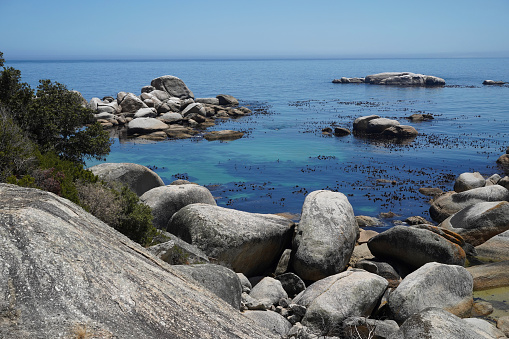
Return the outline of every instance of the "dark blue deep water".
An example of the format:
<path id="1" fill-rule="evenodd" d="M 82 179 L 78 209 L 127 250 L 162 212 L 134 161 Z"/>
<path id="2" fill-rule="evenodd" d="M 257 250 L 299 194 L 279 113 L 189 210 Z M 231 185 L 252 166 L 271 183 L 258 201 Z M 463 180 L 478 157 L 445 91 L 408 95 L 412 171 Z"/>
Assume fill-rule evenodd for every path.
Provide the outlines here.
<path id="1" fill-rule="evenodd" d="M 509 59 L 364 59 L 359 60 L 303 60 L 119 61 L 11 62 L 7 64 L 22 71 L 23 80 L 36 87 L 38 79 L 53 79 L 81 92 L 87 100 L 126 91 L 140 94 L 140 89 L 160 75 L 175 75 L 182 79 L 197 97 L 208 97 L 223 93 L 234 95 L 245 105 L 266 108 L 265 113 L 223 122 L 210 129 L 233 129 L 247 132 L 243 139 L 227 142 L 209 142 L 201 138 L 157 142 L 115 142 L 107 162 L 131 162 L 157 167 L 156 171 L 167 184 L 177 178 L 184 178 L 207 186 L 218 199 L 219 205 L 252 212 L 271 213 L 287 212 L 299 214 L 306 193 L 320 189 L 339 191 L 347 195 L 357 214 L 376 216 L 380 213 L 391 211 L 399 215 L 398 220 L 413 215 L 428 216 L 428 198 L 417 192 L 419 187 L 438 187 L 451 191 L 456 176 L 467 171 L 478 171 L 487 176 L 496 173 L 503 174 L 495 162 L 509 144 L 508 136 L 509 86 L 482 86 L 485 79 L 509 81 Z M 402 123 L 414 126 L 420 133 L 416 139 L 406 144 L 385 143 L 348 136 L 340 138 L 322 135 L 322 128 L 332 126 L 351 127 L 355 117 L 373 114 L 396 119 Z M 443 88 L 407 88 L 331 83 L 333 78 L 362 76 L 386 71 L 407 71 L 439 76 L 446 80 L 447 86 Z M 434 115 L 434 121 L 411 123 L 404 118 L 414 113 L 425 113 Z M 91 160 L 90 166 L 99 163 Z"/>

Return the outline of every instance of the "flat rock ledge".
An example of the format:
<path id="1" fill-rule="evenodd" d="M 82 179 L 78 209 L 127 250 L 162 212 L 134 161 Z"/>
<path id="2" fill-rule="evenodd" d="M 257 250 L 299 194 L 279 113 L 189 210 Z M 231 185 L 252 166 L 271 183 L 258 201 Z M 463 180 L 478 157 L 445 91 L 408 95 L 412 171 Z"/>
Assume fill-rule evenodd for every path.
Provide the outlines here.
<path id="1" fill-rule="evenodd" d="M 405 86 L 432 87 L 441 86 L 445 86 L 445 80 L 435 76 L 411 73 L 412 72 L 385 72 L 366 76 L 363 78 L 351 78 L 343 77 L 339 79 L 334 79 L 332 83 L 362 83 L 380 85 Z"/>

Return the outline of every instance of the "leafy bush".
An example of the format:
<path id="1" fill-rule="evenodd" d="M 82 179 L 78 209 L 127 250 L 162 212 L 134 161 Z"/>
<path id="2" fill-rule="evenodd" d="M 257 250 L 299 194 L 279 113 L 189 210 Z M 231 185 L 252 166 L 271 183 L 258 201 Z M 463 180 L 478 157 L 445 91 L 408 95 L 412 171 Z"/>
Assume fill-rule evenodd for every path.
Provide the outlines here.
<path id="1" fill-rule="evenodd" d="M 130 189 L 126 186 L 117 185 L 113 187 L 109 187 L 104 183 L 100 182 L 94 183 L 85 183 L 81 182 L 77 184 L 79 198 L 82 206 L 89 212 L 128 237 L 132 240 L 144 245 L 149 245 L 158 233 L 152 222 L 153 218 L 150 207 L 140 202 L 138 196 Z"/>

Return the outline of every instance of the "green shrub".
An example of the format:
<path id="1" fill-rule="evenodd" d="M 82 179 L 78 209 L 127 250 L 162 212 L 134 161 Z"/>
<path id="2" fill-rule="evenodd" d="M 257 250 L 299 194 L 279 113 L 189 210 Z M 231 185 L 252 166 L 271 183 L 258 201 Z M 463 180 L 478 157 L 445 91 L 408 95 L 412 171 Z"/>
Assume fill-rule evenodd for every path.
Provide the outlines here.
<path id="1" fill-rule="evenodd" d="M 150 207 L 140 202 L 138 196 L 130 189 L 126 186 L 117 185 L 110 187 L 103 182 L 91 183 L 78 182 L 77 187 L 81 205 L 89 212 L 95 216 L 131 239 L 143 245 L 147 245 L 151 244 L 153 239 L 158 233 L 152 222 L 153 218 Z"/>

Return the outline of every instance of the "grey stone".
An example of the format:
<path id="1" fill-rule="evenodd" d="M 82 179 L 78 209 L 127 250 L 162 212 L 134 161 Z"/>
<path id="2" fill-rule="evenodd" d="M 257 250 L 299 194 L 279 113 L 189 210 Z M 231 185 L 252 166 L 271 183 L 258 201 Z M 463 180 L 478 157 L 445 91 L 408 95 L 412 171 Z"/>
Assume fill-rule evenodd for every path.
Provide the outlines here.
<path id="1" fill-rule="evenodd" d="M 292 272 L 288 272 L 274 277 L 281 282 L 283 288 L 287 293 L 289 297 L 294 297 L 301 292 L 306 288 L 305 284 L 302 279 Z"/>
<path id="2" fill-rule="evenodd" d="M 289 298 L 285 290 L 284 290 L 280 281 L 270 277 L 266 277 L 263 279 L 251 289 L 250 296 L 262 302 L 267 308 L 273 305 L 278 305 L 280 298 Z"/>
<path id="3" fill-rule="evenodd" d="M 470 324 L 475 326 L 488 334 L 493 338 L 500 339 L 507 339 L 507 338 L 504 333 L 489 322 L 486 320 L 478 318 L 465 318 L 464 321 Z"/>
<path id="4" fill-rule="evenodd" d="M 171 99 L 172 97 L 169 93 L 163 90 L 154 89 L 150 94 L 155 97 L 162 102 L 165 102 Z M 174 100 L 180 102 L 180 99 L 176 98 Z"/>
<path id="5" fill-rule="evenodd" d="M 99 104 L 103 104 L 102 100 L 99 98 L 95 97 L 91 99 L 87 105 L 87 109 L 88 108 L 94 111 L 98 111 L 97 110 Z"/>
<path id="6" fill-rule="evenodd" d="M 458 234 L 463 237 L 465 241 L 475 246 L 480 245 L 494 236 L 503 232 L 509 230 L 509 202 L 505 201 L 499 202 L 480 202 L 465 208 L 451 216 L 442 222 L 440 226 Z"/>
<path id="7" fill-rule="evenodd" d="M 301 217 L 293 243 L 294 256 L 292 261 L 292 265 L 295 271 L 302 279 L 315 281 L 344 270 L 349 261 L 359 234 L 359 229 L 354 216 L 353 209 L 345 195 L 341 193 L 322 190 L 310 193 L 306 198 L 303 205 Z"/>
<path id="8" fill-rule="evenodd" d="M 285 337 L 289 331 L 292 327 L 292 325 L 289 321 L 279 314 L 275 312 L 267 311 L 245 311 L 243 314 L 257 323 L 258 325 L 267 329 L 273 334 L 278 336 Z"/>
<path id="9" fill-rule="evenodd" d="M 350 258 L 349 265 L 353 267 L 355 267 L 358 262 L 365 259 L 373 259 L 374 257 L 372 253 L 370 251 L 366 242 L 362 244 L 358 245 L 355 246 L 351 256 Z"/>
<path id="10" fill-rule="evenodd" d="M 346 136 L 351 134 L 351 132 L 350 130 L 346 128 L 337 127 L 335 128 L 334 129 L 334 135 L 337 136 Z"/>
<path id="11" fill-rule="evenodd" d="M 355 268 L 363 269 L 367 271 L 378 275 L 388 280 L 393 280 L 397 281 L 401 279 L 400 275 L 393 266 L 386 262 L 370 260 L 363 259 L 356 263 Z"/>
<path id="12" fill-rule="evenodd" d="M 242 289 L 239 277 L 231 270 L 223 266 L 211 264 L 199 264 L 197 265 L 175 265 L 173 268 L 190 276 L 210 291 L 222 299 L 236 309 L 240 309 Z"/>
<path id="13" fill-rule="evenodd" d="M 434 307 L 441 308 L 458 316 L 466 316 L 470 315 L 473 303 L 472 290 L 473 292 L 473 279 L 469 272 L 463 267 L 455 265 L 449 265 L 437 263 L 428 263 L 412 273 L 408 275 L 390 295 L 388 304 L 395 321 L 402 322 L 414 314 L 422 311 L 429 307 Z"/>
<path id="14" fill-rule="evenodd" d="M 477 257 L 482 261 L 489 262 L 509 261 L 509 231 L 506 231 L 490 239 L 481 245 L 474 247 L 477 253 Z"/>
<path id="15" fill-rule="evenodd" d="M 206 116 L 206 111 L 204 105 L 200 103 L 193 103 L 189 105 L 181 112 L 182 116 L 186 117 L 191 114 L 194 113 L 195 113 L 204 117 Z"/>
<path id="16" fill-rule="evenodd" d="M 153 171 L 144 166 L 131 163 L 104 163 L 88 168 L 92 172 L 102 180 L 112 183 L 115 182 L 119 182 L 125 184 L 139 196 L 156 187 L 163 186 L 164 183 L 160 177 Z"/>
<path id="17" fill-rule="evenodd" d="M 505 287 L 509 287 L 509 261 L 500 261 L 502 262 L 491 263 L 473 266 L 467 268 L 468 272 L 472 275 L 474 283 L 474 291 L 491 289 L 496 288 Z"/>
<path id="18" fill-rule="evenodd" d="M 160 120 L 166 123 L 175 123 L 181 121 L 183 118 L 181 114 L 173 112 L 169 112 L 164 114 L 160 117 Z"/>
<path id="19" fill-rule="evenodd" d="M 505 201 L 509 200 L 509 190 L 499 185 L 494 185 L 492 186 L 487 186 L 468 190 L 460 193 L 448 192 L 435 198 L 431 201 L 430 214 L 433 220 L 440 223 L 450 216 L 468 206 L 481 202 Z"/>
<path id="20" fill-rule="evenodd" d="M 361 316 L 369 316 L 376 306 L 379 300 L 384 293 L 388 284 L 387 280 L 377 275 L 367 272 L 363 270 L 353 269 L 318 281 L 308 287 L 304 292 L 294 299 L 294 302 L 307 307 L 306 313 L 302 321 L 302 324 L 311 328 L 315 332 L 327 335 L 340 335 L 342 331 L 342 325 L 343 321 L 350 317 Z"/>
<path id="21" fill-rule="evenodd" d="M 134 118 L 153 118 L 157 116 L 155 109 L 151 108 L 141 108 L 135 113 Z"/>
<path id="22" fill-rule="evenodd" d="M 212 105 L 219 105 L 219 99 L 217 98 L 196 98 L 195 101 L 197 103 L 207 104 Z"/>
<path id="23" fill-rule="evenodd" d="M 389 119 L 385 118 L 377 118 L 369 121 L 365 132 L 369 134 L 376 134 L 384 132 L 387 128 L 399 125 L 401 124 L 396 120 Z"/>
<path id="24" fill-rule="evenodd" d="M 431 226 L 427 229 L 414 227 L 402 226 L 394 226 L 394 227 L 381 233 L 369 240 L 368 245 L 370 252 L 376 257 L 384 259 L 396 260 L 416 268 L 430 262 L 438 262 L 448 264 L 464 266 L 466 255 L 462 247 L 463 243 L 462 239 L 457 238 L 443 230 Z"/>
<path id="25" fill-rule="evenodd" d="M 231 95 L 221 94 L 215 97 L 219 100 L 219 105 L 224 105 L 235 106 L 239 104 L 238 100 L 232 96 Z"/>
<path id="26" fill-rule="evenodd" d="M 133 93 L 129 93 L 123 97 L 121 101 L 117 99 L 117 101 L 121 107 L 121 111 L 124 112 L 129 112 L 133 113 L 137 112 L 140 108 L 147 108 L 148 106 L 138 97 L 134 94 Z"/>
<path id="27" fill-rule="evenodd" d="M 506 336 L 509 336 L 509 316 L 504 316 L 497 319 L 497 328 L 501 330 Z"/>
<path id="28" fill-rule="evenodd" d="M 429 308 L 409 317 L 401 326 L 399 330 L 388 337 L 388 339 L 413 339 L 417 338 L 436 339 L 493 339 L 493 336 L 483 330 L 476 325 L 470 323 L 440 308 Z"/>
<path id="29" fill-rule="evenodd" d="M 433 76 L 418 74 L 407 72 L 386 72 L 365 76 L 365 83 L 371 84 L 382 85 L 409 86 L 445 86 L 445 80 L 441 78 Z"/>
<path id="30" fill-rule="evenodd" d="M 209 141 L 224 140 L 235 140 L 241 138 L 244 134 L 245 133 L 240 131 L 226 130 L 223 130 L 219 131 L 214 131 L 204 134 L 204 138 Z"/>
<path id="31" fill-rule="evenodd" d="M 394 125 L 396 126 L 391 126 L 383 130 L 382 135 L 388 138 L 398 138 L 396 139 L 412 138 L 416 137 L 418 134 L 418 132 L 414 127 L 406 125 Z"/>
<path id="32" fill-rule="evenodd" d="M 155 87 L 151 86 L 144 86 L 143 88 L 142 86 L 141 93 L 149 93 L 155 90 Z"/>
<path id="33" fill-rule="evenodd" d="M 267 215 L 244 212 L 205 204 L 191 204 L 181 209 L 173 215 L 169 223 L 168 231 L 203 250 L 208 256 L 216 259 L 220 263 L 232 269 L 236 272 L 244 273 L 248 277 L 263 273 L 270 267 L 276 263 L 292 236 L 294 223 L 286 218 L 274 215 Z"/>
<path id="34" fill-rule="evenodd" d="M 367 127 L 368 127 L 368 123 L 372 120 L 380 118 L 380 116 L 376 115 L 371 115 L 369 116 L 363 116 L 356 119 L 353 124 L 353 132 L 356 133 L 361 134 L 366 133 Z"/>
<path id="35" fill-rule="evenodd" d="M 359 227 L 370 227 L 383 226 L 383 224 L 379 219 L 372 217 L 368 216 L 364 216 L 360 215 L 362 216 L 355 216 L 356 221 Z"/>
<path id="36" fill-rule="evenodd" d="M 183 265 L 207 263 L 209 262 L 209 260 L 205 253 L 204 253 L 196 247 L 187 243 L 170 233 L 164 232 L 166 238 L 171 239 L 162 243 L 148 247 L 147 250 L 155 256 L 172 265 Z"/>
<path id="37" fill-rule="evenodd" d="M 486 180 L 486 184 L 484 185 L 488 186 L 498 184 L 499 182 L 502 178 L 499 174 L 494 174 L 487 179 Z"/>
<path id="38" fill-rule="evenodd" d="M 458 193 L 472 189 L 481 187 L 485 186 L 486 181 L 483 177 L 479 172 L 470 173 L 466 172 L 459 175 L 455 182 L 454 187 L 454 191 Z"/>
<path id="39" fill-rule="evenodd" d="M 252 286 L 248 278 L 242 273 L 237 273 L 237 277 L 238 276 L 242 286 L 242 292 L 248 293 L 251 291 L 252 287 Z"/>
<path id="40" fill-rule="evenodd" d="M 506 82 L 502 81 L 486 80 L 484 80 L 482 84 L 485 85 L 504 85 L 505 83 Z"/>
<path id="41" fill-rule="evenodd" d="M 364 83 L 366 79 L 357 77 L 350 78 L 346 77 L 343 77 L 339 79 L 335 79 L 331 82 L 336 83 Z"/>
<path id="42" fill-rule="evenodd" d="M 167 227 L 169 221 L 173 215 L 175 213 L 185 206 L 195 203 L 202 203 L 217 206 L 216 201 L 208 189 L 202 186 L 191 184 L 185 184 L 181 185 L 171 185 L 156 187 L 144 193 L 139 199 L 151 208 L 153 217 L 153 223 L 155 227 L 165 230 Z"/>
<path id="43" fill-rule="evenodd" d="M 182 80 L 174 76 L 166 75 L 153 79 L 150 84 L 158 90 L 164 91 L 168 93 L 172 97 L 176 97 L 182 99 L 194 98 L 194 94 L 185 84 Z"/>
<path id="44" fill-rule="evenodd" d="M 110 119 L 114 119 L 115 117 L 115 115 L 111 113 L 103 112 L 101 113 L 95 114 L 94 117 L 96 120 L 101 119 L 106 119 L 106 120 Z"/>
<path id="45" fill-rule="evenodd" d="M 137 338 L 141 339 L 158 338 L 274 338 L 214 294 L 152 255 L 143 248 L 73 203 L 53 194 L 35 189 L 23 188 L 14 185 L 0 184 L 0 281 L 0 308 L 3 316 L 0 328 L 0 337 L 13 339 L 78 337 L 86 330 L 88 336 L 107 338 Z"/>
<path id="46" fill-rule="evenodd" d="M 285 249 L 280 258 L 277 266 L 274 273 L 277 276 L 286 273 L 288 270 L 289 265 L 291 257 L 291 249 Z"/>
<path id="47" fill-rule="evenodd" d="M 248 294 L 245 292 L 242 293 L 242 302 L 247 310 L 267 310 L 267 307 L 260 301 L 252 297 Z"/>
<path id="48" fill-rule="evenodd" d="M 147 134 L 155 132 L 163 131 L 169 128 L 167 124 L 155 118 L 137 118 L 129 122 L 127 128 L 127 134 Z"/>
<path id="49" fill-rule="evenodd" d="M 383 320 L 371 319 L 363 317 L 353 317 L 346 319 L 343 323 L 343 338 L 346 339 L 372 338 L 383 339 L 389 337 L 393 333 L 399 330 L 399 325 L 393 320 Z"/>

